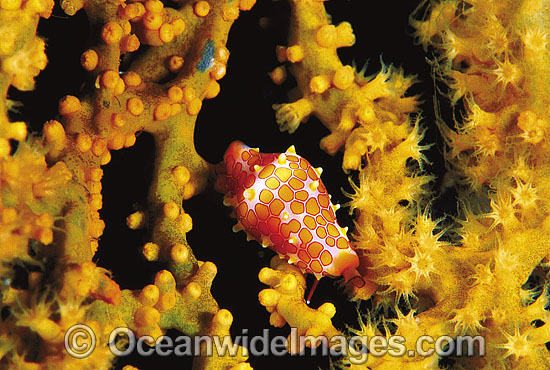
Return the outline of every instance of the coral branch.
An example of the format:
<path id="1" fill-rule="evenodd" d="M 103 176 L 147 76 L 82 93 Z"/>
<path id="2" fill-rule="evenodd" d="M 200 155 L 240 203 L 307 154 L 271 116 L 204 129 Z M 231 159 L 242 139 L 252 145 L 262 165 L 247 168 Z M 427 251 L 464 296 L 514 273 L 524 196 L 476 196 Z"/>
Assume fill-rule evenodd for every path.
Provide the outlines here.
<path id="1" fill-rule="evenodd" d="M 404 98 L 405 91 L 415 82 L 413 77 L 403 77 L 403 71 L 385 67 L 375 78 L 370 79 L 350 66 L 343 66 L 337 54 L 337 48 L 352 46 L 356 41 L 350 24 L 344 21 L 337 26 L 330 24 L 322 2 L 297 0 L 291 0 L 292 12 L 288 47 L 277 47 L 278 60 L 291 62 L 290 70 L 297 80 L 302 97 L 295 102 L 287 104 L 278 104 L 273 106 L 280 129 L 292 133 L 312 114 L 316 115 L 332 133 L 321 140 L 321 148 L 333 155 L 341 148 L 345 146 L 345 151 L 343 165 L 343 169 L 359 169 L 363 155 L 388 146 L 390 141 L 375 142 L 376 127 L 382 125 L 394 125 L 396 130 L 405 125 L 407 114 L 416 111 L 417 98 Z"/>
<path id="2" fill-rule="evenodd" d="M 330 303 L 325 303 L 315 310 L 308 307 L 304 301 L 305 279 L 299 268 L 289 264 L 285 260 L 275 256 L 271 261 L 271 268 L 265 268 L 260 271 L 259 276 L 260 281 L 271 286 L 273 288 L 262 290 L 259 295 L 260 303 L 271 313 L 270 322 L 273 326 L 281 327 L 288 323 L 291 328 L 297 328 L 297 336 L 323 336 L 330 342 L 331 338 L 339 334 L 332 324 L 331 319 L 335 313 L 335 307 Z M 303 350 L 301 341 L 297 344 L 290 334 L 287 342 L 290 353 L 299 353 Z M 306 342 L 305 345 L 316 346 L 320 343 Z"/>

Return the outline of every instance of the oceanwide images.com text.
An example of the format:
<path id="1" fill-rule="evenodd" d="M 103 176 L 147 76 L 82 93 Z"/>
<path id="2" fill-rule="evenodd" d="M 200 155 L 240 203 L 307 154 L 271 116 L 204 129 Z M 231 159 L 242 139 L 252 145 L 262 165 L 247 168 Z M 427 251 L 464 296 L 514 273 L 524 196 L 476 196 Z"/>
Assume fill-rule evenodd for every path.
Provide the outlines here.
<path id="1" fill-rule="evenodd" d="M 324 336 L 298 335 L 297 328 L 292 328 L 289 337 L 277 336 L 271 338 L 268 329 L 264 329 L 263 334 L 259 336 L 249 336 L 247 328 L 242 331 L 242 335 L 236 336 L 234 340 L 228 336 L 198 336 L 192 337 L 183 335 L 177 337 L 161 336 L 156 339 L 146 335 L 138 338 L 128 327 L 118 327 L 110 333 L 108 347 L 115 356 L 123 357 L 135 352 L 142 356 L 156 355 L 161 356 L 199 356 L 228 355 L 233 357 L 249 355 L 254 356 L 267 356 L 304 355 L 306 346 L 311 347 L 311 355 L 335 356 L 347 358 L 352 364 L 364 364 L 370 356 L 413 357 L 417 355 L 422 357 L 435 356 L 485 356 L 485 342 L 483 337 L 459 336 L 455 337 L 443 336 L 435 338 L 428 336 L 419 336 L 414 346 L 407 347 L 404 336 L 366 336 L 358 335 L 349 337 L 343 336 L 334 336 L 330 339 Z M 70 328 L 65 335 L 65 348 L 70 355 L 77 358 L 86 358 L 94 351 L 97 341 L 94 331 L 88 326 L 80 324 Z"/>

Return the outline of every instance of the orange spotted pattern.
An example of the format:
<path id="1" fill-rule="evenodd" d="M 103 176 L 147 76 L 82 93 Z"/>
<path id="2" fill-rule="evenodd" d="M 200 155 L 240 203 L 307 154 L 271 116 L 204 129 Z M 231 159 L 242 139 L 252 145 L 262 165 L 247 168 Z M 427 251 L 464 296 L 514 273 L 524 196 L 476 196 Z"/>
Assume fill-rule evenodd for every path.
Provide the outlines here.
<path id="1" fill-rule="evenodd" d="M 317 172 L 308 161 L 289 148 L 285 154 L 264 154 L 237 141 L 230 145 L 224 156 L 225 171 L 223 181 L 227 191 L 226 202 L 233 206 L 238 220 L 237 229 L 241 229 L 264 246 L 269 247 L 305 271 L 318 276 L 341 276 L 346 269 L 355 270 L 359 263 L 356 253 L 352 248 L 344 230 L 338 224 L 330 198 Z"/>

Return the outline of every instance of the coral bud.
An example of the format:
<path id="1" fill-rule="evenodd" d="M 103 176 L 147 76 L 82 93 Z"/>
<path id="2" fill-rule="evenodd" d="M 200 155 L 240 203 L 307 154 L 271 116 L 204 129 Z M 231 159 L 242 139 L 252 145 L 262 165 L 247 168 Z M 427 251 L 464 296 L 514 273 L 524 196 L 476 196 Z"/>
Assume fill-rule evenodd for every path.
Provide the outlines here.
<path id="1" fill-rule="evenodd" d="M 101 80 L 100 78 L 101 84 L 102 86 L 108 89 L 115 89 L 117 85 L 120 78 L 118 73 L 116 71 L 112 70 L 107 70 L 101 74 Z"/>
<path id="2" fill-rule="evenodd" d="M 211 69 L 210 74 L 211 77 L 216 80 L 219 80 L 225 76 L 226 72 L 226 66 L 223 64 L 218 63 L 214 63 L 214 64 Z"/>
<path id="3" fill-rule="evenodd" d="M 141 306 L 136 312 L 134 316 L 134 322 L 139 326 L 150 326 L 158 324 L 160 320 L 160 314 L 158 310 L 149 306 Z"/>
<path id="4" fill-rule="evenodd" d="M 144 7 L 143 3 L 137 2 L 129 5 L 137 5 L 138 10 L 138 14 L 137 17 L 139 17 L 143 16 L 146 12 L 145 5 Z"/>
<path id="5" fill-rule="evenodd" d="M 164 120 L 170 117 L 171 109 L 170 103 L 166 103 L 164 102 L 157 105 L 154 110 L 153 117 L 156 120 Z"/>
<path id="6" fill-rule="evenodd" d="M 228 4 L 223 8 L 222 12 L 222 16 L 225 21 L 233 21 L 237 19 L 239 15 L 239 8 L 233 4 Z"/>
<path id="7" fill-rule="evenodd" d="M 194 98 L 187 106 L 187 113 L 190 115 L 196 115 L 199 113 L 202 106 L 202 101 L 198 98 Z"/>
<path id="8" fill-rule="evenodd" d="M 262 305 L 267 307 L 271 306 L 275 306 L 278 302 L 280 298 L 280 293 L 273 289 L 263 289 L 259 294 L 259 300 Z"/>
<path id="9" fill-rule="evenodd" d="M 317 31 L 316 36 L 316 40 L 319 46 L 327 48 L 332 47 L 335 45 L 338 35 L 335 25 L 324 25 Z"/>
<path id="10" fill-rule="evenodd" d="M 320 94 L 325 92 L 330 86 L 330 77 L 325 75 L 319 75 L 314 77 L 313 77 L 310 82 L 310 88 L 313 93 L 315 93 Z"/>
<path id="11" fill-rule="evenodd" d="M 128 35 L 131 31 L 131 25 L 129 21 L 127 20 L 126 20 L 122 22 L 121 25 L 123 32 L 124 35 Z"/>
<path id="12" fill-rule="evenodd" d="M 318 310 L 326 315 L 330 318 L 331 318 L 335 315 L 336 311 L 336 309 L 334 305 L 332 303 L 326 302 L 319 307 Z"/>
<path id="13" fill-rule="evenodd" d="M 102 178 L 103 176 L 103 170 L 99 168 L 88 168 L 86 172 L 86 180 L 95 182 L 99 182 Z"/>
<path id="14" fill-rule="evenodd" d="M 163 213 L 165 217 L 172 219 L 174 219 L 178 217 L 180 213 L 180 210 L 178 206 L 175 202 L 168 202 L 164 204 L 163 209 Z"/>
<path id="15" fill-rule="evenodd" d="M 190 173 L 188 169 L 184 166 L 177 166 L 172 169 L 172 174 L 177 182 L 181 185 L 184 185 L 189 181 L 190 177 Z"/>
<path id="16" fill-rule="evenodd" d="M 174 36 L 174 32 L 173 27 L 171 24 L 165 23 L 160 28 L 159 33 L 159 37 L 162 42 L 167 43 L 168 43 L 173 40 Z"/>
<path id="17" fill-rule="evenodd" d="M 293 274 L 289 273 L 284 275 L 280 282 L 280 290 L 284 293 L 289 293 L 289 294 L 293 292 L 297 289 L 298 285 L 297 279 L 296 278 Z"/>
<path id="18" fill-rule="evenodd" d="M 335 87 L 341 90 L 344 90 L 350 87 L 354 83 L 355 75 L 352 66 L 343 66 L 338 68 L 334 74 L 333 83 Z"/>
<path id="19" fill-rule="evenodd" d="M 106 149 L 107 147 L 107 143 L 105 139 L 101 138 L 98 138 L 93 141 L 91 149 L 93 154 L 98 157 L 102 155 Z"/>
<path id="20" fill-rule="evenodd" d="M 170 255 L 173 261 L 178 263 L 182 263 L 186 261 L 189 255 L 189 251 L 187 247 L 185 245 L 181 244 L 175 244 L 172 248 L 170 252 Z"/>
<path id="21" fill-rule="evenodd" d="M 81 105 L 80 101 L 77 97 L 69 95 L 68 95 L 64 97 L 59 101 L 59 106 L 58 110 L 61 115 L 67 115 L 80 111 L 81 107 Z"/>
<path id="22" fill-rule="evenodd" d="M 244 11 L 248 11 L 252 9 L 256 2 L 256 0 L 240 0 L 239 5 L 240 10 Z"/>
<path id="23" fill-rule="evenodd" d="M 138 73 L 132 72 L 126 72 L 122 77 L 127 87 L 135 87 L 140 85 L 141 83 L 141 78 Z"/>
<path id="24" fill-rule="evenodd" d="M 134 145 L 136 141 L 136 137 L 134 133 L 132 133 L 127 135 L 125 140 L 124 147 L 130 147 Z"/>
<path id="25" fill-rule="evenodd" d="M 111 150 L 118 150 L 123 148 L 126 139 L 125 135 L 121 132 L 120 131 L 116 131 L 112 133 L 112 134 L 109 138 L 107 144 L 107 148 Z"/>
<path id="26" fill-rule="evenodd" d="M 122 27 L 117 23 L 112 21 L 107 23 L 103 27 L 101 36 L 103 40 L 106 44 L 111 45 L 118 43 L 121 40 L 123 33 Z"/>
<path id="27" fill-rule="evenodd" d="M 175 56 L 177 55 L 170 57 L 168 61 L 168 68 L 171 72 L 176 73 L 180 71 L 183 68 L 184 60 L 181 56 Z"/>
<path id="28" fill-rule="evenodd" d="M 157 13 L 161 13 L 164 7 L 164 5 L 161 1 L 157 0 L 149 0 L 145 2 L 145 9 L 150 12 Z"/>
<path id="29" fill-rule="evenodd" d="M 183 232 L 185 233 L 190 231 L 191 229 L 192 231 L 192 220 L 191 216 L 187 213 L 183 213 L 180 217 L 180 224 Z"/>
<path id="30" fill-rule="evenodd" d="M 90 71 L 94 70 L 97 66 L 99 60 L 99 56 L 96 51 L 92 49 L 89 49 L 82 53 L 80 61 L 82 66 L 85 70 Z"/>
<path id="31" fill-rule="evenodd" d="M 162 26 L 163 22 L 163 18 L 161 14 L 148 12 L 143 18 L 143 24 L 146 29 L 151 30 L 157 30 Z"/>
<path id="32" fill-rule="evenodd" d="M 89 151 L 92 145 L 92 139 L 89 135 L 84 133 L 81 133 L 77 135 L 76 140 L 76 146 L 79 151 L 83 153 Z"/>
<path id="33" fill-rule="evenodd" d="M 122 78 L 119 77 L 115 88 L 114 91 L 115 94 L 117 95 L 121 95 L 125 90 L 125 84 Z"/>
<path id="34" fill-rule="evenodd" d="M 16 10 L 20 8 L 22 3 L 22 0 L 0 0 L 0 9 L 5 10 Z"/>
<path id="35" fill-rule="evenodd" d="M 102 208 L 102 195 L 100 194 L 90 194 L 88 198 L 88 201 L 89 205 L 92 210 L 98 210 Z"/>
<path id="36" fill-rule="evenodd" d="M 183 192 L 183 196 L 184 200 L 190 199 L 193 195 L 194 196 L 196 188 L 194 184 L 190 183 L 187 183 L 184 187 Z"/>
<path id="37" fill-rule="evenodd" d="M 518 127 L 524 132 L 520 136 L 528 143 L 533 144 L 537 144 L 544 139 L 545 135 L 546 122 L 538 118 L 536 114 L 531 111 L 527 110 L 520 113 L 517 122 Z"/>
<path id="38" fill-rule="evenodd" d="M 173 290 L 169 292 L 165 292 L 160 294 L 158 301 L 155 307 L 159 312 L 165 312 L 171 309 L 175 306 L 176 302 L 176 294 Z"/>
<path id="39" fill-rule="evenodd" d="M 130 214 L 126 219 L 126 223 L 129 228 L 133 230 L 139 229 L 142 228 L 145 222 L 145 214 L 142 212 L 137 212 Z"/>
<path id="40" fill-rule="evenodd" d="M 140 42 L 137 36 L 133 34 L 125 36 L 122 40 L 120 46 L 122 54 L 123 53 L 128 52 L 133 52 L 139 49 L 140 45 Z"/>
<path id="41" fill-rule="evenodd" d="M 176 86 L 173 86 L 169 88 L 167 93 L 168 97 L 171 101 L 175 103 L 180 102 L 183 100 L 183 91 L 180 87 Z"/>
<path id="42" fill-rule="evenodd" d="M 161 292 L 174 291 L 176 286 L 176 283 L 172 273 L 166 270 L 160 270 L 156 275 L 154 284 L 158 287 Z"/>
<path id="43" fill-rule="evenodd" d="M 212 323 L 213 328 L 218 329 L 228 329 L 231 325 L 233 321 L 233 317 L 229 310 L 223 309 L 221 309 L 215 314 L 213 318 Z"/>
<path id="44" fill-rule="evenodd" d="M 6 132 L 5 133 L 7 137 L 18 141 L 21 141 L 25 139 L 27 135 L 27 128 L 25 122 L 20 121 L 18 122 L 13 122 L 8 124 L 6 128 Z"/>
<path id="45" fill-rule="evenodd" d="M 207 261 L 200 265 L 198 273 L 211 281 L 214 279 L 217 273 L 217 268 L 215 264 L 211 262 Z"/>
<path id="46" fill-rule="evenodd" d="M 211 80 L 208 85 L 205 94 L 205 98 L 207 99 L 211 99 L 215 97 L 219 94 L 220 90 L 220 85 L 215 80 Z"/>
<path id="47" fill-rule="evenodd" d="M 228 60 L 230 53 L 228 49 L 225 47 L 221 47 L 216 50 L 216 53 L 215 58 L 218 62 L 226 64 Z"/>
<path id="48" fill-rule="evenodd" d="M 263 283 L 267 285 L 273 286 L 279 284 L 279 273 L 270 268 L 265 267 L 260 270 L 260 271 L 258 275 L 258 279 Z M 277 257 L 277 259 L 279 259 L 280 260 L 281 259 Z"/>
<path id="49" fill-rule="evenodd" d="M 186 285 L 182 292 L 182 297 L 187 303 L 191 303 L 199 298 L 202 292 L 201 288 L 199 284 L 195 282 L 191 282 Z"/>
<path id="50" fill-rule="evenodd" d="M 147 261 L 154 261 L 158 260 L 160 248 L 159 245 L 151 242 L 148 242 L 143 246 L 142 253 Z"/>
<path id="51" fill-rule="evenodd" d="M 64 147 L 66 142 L 66 138 L 64 129 L 60 122 L 55 120 L 50 120 L 45 123 L 43 129 L 44 137 L 48 143 L 52 144 L 53 149 L 58 150 L 62 150 Z"/>
<path id="52" fill-rule="evenodd" d="M 138 17 L 142 16 L 145 12 L 145 9 L 142 3 L 137 2 L 135 3 L 128 4 L 123 8 L 121 8 L 120 15 L 122 18 L 131 20 Z"/>
<path id="53" fill-rule="evenodd" d="M 53 1 L 33 0 L 27 0 L 25 6 L 25 10 L 32 13 L 38 13 L 41 17 L 48 18 L 51 14 L 53 6 Z M 72 2 L 74 6 L 78 8 L 76 11 L 82 8 L 83 5 L 81 5 L 82 0 L 73 0 Z M 72 14 L 66 13 L 70 16 Z M 67 11 L 67 9 L 64 10 Z"/>
<path id="54" fill-rule="evenodd" d="M 131 98 L 127 100 L 126 108 L 133 116 L 138 116 L 142 113 L 144 109 L 144 105 L 141 99 L 137 98 Z"/>
<path id="55" fill-rule="evenodd" d="M 185 30 L 186 25 L 184 20 L 181 18 L 179 18 L 172 21 L 171 24 L 173 28 L 174 35 L 177 36 L 181 35 Z"/>
<path id="56" fill-rule="evenodd" d="M 100 160 L 100 165 L 103 166 L 107 164 L 111 161 L 112 157 L 110 152 L 111 151 L 107 150 L 101 155 Z"/>
<path id="57" fill-rule="evenodd" d="M 182 105 L 180 104 L 175 103 L 170 105 L 170 116 L 174 116 L 178 115 L 181 111 L 182 109 Z"/>
<path id="58" fill-rule="evenodd" d="M 210 10 L 210 6 L 208 2 L 202 0 L 195 3 L 193 8 L 194 12 L 197 17 L 205 17 L 209 14 Z"/>
<path id="59" fill-rule="evenodd" d="M 103 233 L 105 227 L 105 223 L 104 221 L 100 219 L 96 219 L 95 221 L 94 219 L 90 226 L 90 235 L 94 238 L 99 238 Z"/>
<path id="60" fill-rule="evenodd" d="M 118 128 L 123 127 L 126 123 L 126 119 L 123 114 L 119 113 L 115 113 L 111 115 L 111 123 L 113 127 Z"/>
<path id="61" fill-rule="evenodd" d="M 141 290 L 141 291 L 138 297 L 139 302 L 143 305 L 146 306 L 152 306 L 156 304 L 158 300 L 160 293 L 158 287 L 155 285 L 151 284 L 146 286 Z"/>
<path id="62" fill-rule="evenodd" d="M 183 91 L 183 101 L 187 104 L 188 104 L 195 99 L 196 95 L 194 88 L 190 87 L 184 87 L 182 91 Z"/>
<path id="63" fill-rule="evenodd" d="M 353 32 L 351 24 L 348 22 L 342 22 L 336 27 L 337 33 L 336 47 L 348 47 L 354 45 L 355 41 L 355 36 Z"/>
<path id="64" fill-rule="evenodd" d="M 279 66 L 274 69 L 269 75 L 271 79 L 276 85 L 280 85 L 286 80 L 287 74 L 286 70 L 284 66 Z"/>
<path id="65" fill-rule="evenodd" d="M 101 182 L 97 181 L 89 181 L 88 183 L 87 181 L 88 190 L 90 194 L 94 194 L 99 193 L 101 192 L 102 186 Z"/>
<path id="66" fill-rule="evenodd" d="M 289 62 L 296 63 L 302 61 L 304 57 L 303 50 L 299 45 L 293 45 L 295 46 L 288 47 L 286 50 L 286 55 Z"/>

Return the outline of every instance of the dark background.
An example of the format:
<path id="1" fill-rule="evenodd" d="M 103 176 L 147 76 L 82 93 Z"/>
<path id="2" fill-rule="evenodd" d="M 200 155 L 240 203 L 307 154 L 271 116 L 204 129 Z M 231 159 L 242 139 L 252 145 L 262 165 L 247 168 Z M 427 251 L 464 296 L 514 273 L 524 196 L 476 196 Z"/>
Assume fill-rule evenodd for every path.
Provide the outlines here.
<path id="1" fill-rule="evenodd" d="M 342 152 L 332 157 L 319 149 L 319 140 L 330 132 L 313 116 L 292 135 L 279 132 L 271 105 L 288 101 L 285 94 L 296 85 L 291 77 L 281 86 L 274 85 L 267 74 L 278 65 L 275 56 L 275 45 L 286 45 L 289 8 L 287 1 L 259 0 L 251 12 L 243 12 L 231 30 L 228 45 L 231 54 L 219 96 L 204 103 L 198 118 L 195 140 L 198 152 L 213 164 L 219 162 L 230 141 L 238 139 L 253 147 L 260 147 L 263 152 L 281 152 L 291 145 L 314 165 L 324 167 L 322 178 L 335 204 L 348 201 L 341 190 L 351 191 L 347 176 L 341 169 Z M 218 276 L 214 281 L 212 292 L 220 307 L 230 310 L 234 317 L 231 335 L 241 335 L 246 328 L 250 336 L 263 334 L 263 328 L 270 328 L 270 337 L 289 334 L 289 327 L 278 329 L 270 327 L 268 314 L 257 298 L 259 291 L 267 287 L 258 281 L 257 274 L 261 268 L 267 266 L 274 252 L 262 249 L 256 241 L 247 242 L 244 233 L 233 234 L 231 227 L 235 222 L 228 217 L 229 210 L 223 206 L 221 193 L 207 192 L 184 202 L 183 208 L 192 216 L 194 227 L 187 237 L 197 258 L 214 262 L 218 268 Z M 436 142 L 428 155 L 433 164 L 428 169 L 440 178 L 444 170 L 441 158 L 441 141 L 434 127 L 433 97 L 434 87 L 430 68 L 425 59 L 427 55 L 414 41 L 408 18 L 417 5 L 417 1 L 391 0 L 382 1 L 360 0 L 332 0 L 324 3 L 335 25 L 344 20 L 352 24 L 357 41 L 353 47 L 338 50 L 344 64 L 355 62 L 359 68 L 368 61 L 367 75 L 380 71 L 380 56 L 385 63 L 403 67 L 407 74 L 417 74 L 420 82 L 410 89 L 410 95 L 421 94 L 423 125 L 428 128 L 425 143 Z M 104 167 L 102 217 L 107 225 L 94 261 L 100 266 L 111 270 L 115 279 L 123 289 L 139 289 L 152 282 L 154 275 L 164 265 L 146 262 L 140 254 L 141 246 L 150 239 L 147 231 L 130 231 L 125 224 L 126 215 L 143 208 L 152 171 L 154 145 L 151 135 L 142 133 L 134 147 L 112 152 L 112 161 Z M 66 94 L 78 95 L 85 74 L 79 63 L 80 55 L 86 48 L 89 31 L 85 14 L 81 11 L 72 17 L 66 17 L 57 4 L 50 20 L 41 20 L 38 33 L 47 39 L 48 66 L 37 79 L 37 88 L 34 92 L 22 93 L 10 89 L 10 98 L 24 102 L 23 114 L 12 114 L 13 119 L 24 119 L 37 131 L 45 120 L 57 118 L 57 101 Z M 333 322 L 337 328 L 358 327 L 356 304 L 348 302 L 333 280 L 324 277 L 320 283 L 310 305 L 314 308 L 327 301 L 334 303 L 337 309 Z M 271 357 L 250 358 L 251 365 L 258 370 L 287 369 L 306 369 L 329 368 L 329 357 L 311 357 L 279 358 Z M 132 357 L 119 360 L 117 367 L 132 363 L 142 370 L 164 367 L 183 369 L 190 368 L 191 358 Z M 455 200 L 437 198 L 432 207 L 435 218 L 454 210 Z M 353 217 L 343 208 L 337 213 L 341 226 L 353 227 Z M 363 312 L 369 308 L 368 302 L 360 305 Z M 433 185 L 436 192 L 440 183 L 438 179 Z M 259 27 L 263 17 L 267 27 Z M 177 336 L 177 331 L 169 331 L 170 335 Z M 308 287 L 314 278 L 308 277 Z"/>

